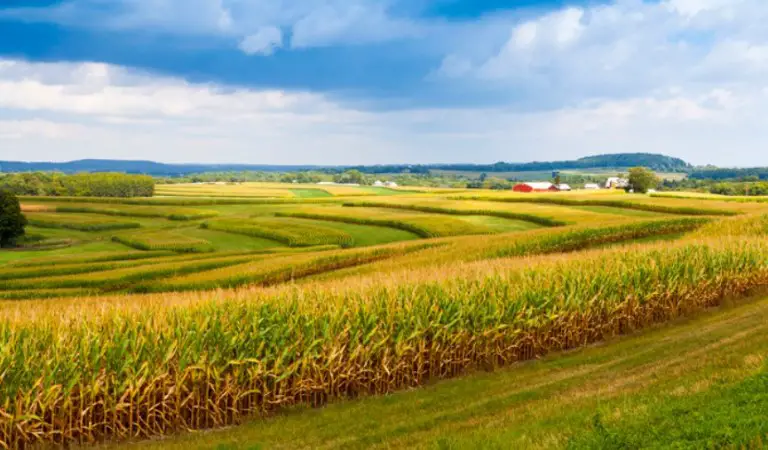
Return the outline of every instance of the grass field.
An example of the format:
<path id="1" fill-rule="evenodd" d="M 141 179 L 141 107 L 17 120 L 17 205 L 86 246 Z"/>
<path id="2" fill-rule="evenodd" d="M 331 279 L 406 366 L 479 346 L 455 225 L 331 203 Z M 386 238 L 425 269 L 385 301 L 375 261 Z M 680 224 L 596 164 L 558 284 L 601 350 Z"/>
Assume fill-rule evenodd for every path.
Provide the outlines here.
<path id="1" fill-rule="evenodd" d="M 394 189 L 245 182 L 237 185 L 166 185 L 151 199 L 23 198 L 36 242 L 60 242 L 59 248 L 0 250 L 0 447 L 26 448 L 33 444 L 79 446 L 173 436 L 167 440 L 135 444 L 147 448 L 641 448 L 753 446 L 768 433 L 759 419 L 768 406 L 764 398 L 767 305 L 759 296 L 768 284 L 768 204 L 712 198 L 643 196 L 610 191 L 523 195 L 510 192 Z M 207 434 L 178 434 L 246 423 L 243 427 Z"/>

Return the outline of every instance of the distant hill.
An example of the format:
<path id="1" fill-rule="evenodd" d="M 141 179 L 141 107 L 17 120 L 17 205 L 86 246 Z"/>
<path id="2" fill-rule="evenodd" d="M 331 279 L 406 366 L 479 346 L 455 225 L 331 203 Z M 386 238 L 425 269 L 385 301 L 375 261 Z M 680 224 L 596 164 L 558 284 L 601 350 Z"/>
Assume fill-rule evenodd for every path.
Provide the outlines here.
<path id="1" fill-rule="evenodd" d="M 611 169 L 615 168 L 620 169 L 641 166 L 662 172 L 681 172 L 690 170 L 692 166 L 681 159 L 658 154 L 640 153 L 622 153 L 620 154 L 613 154 L 590 156 L 575 160 L 563 161 L 516 163 L 509 163 L 501 162 L 491 165 L 455 164 L 436 167 L 445 170 L 454 170 L 500 172 L 515 172 L 561 170 L 586 169 L 598 168 Z"/>
<path id="2" fill-rule="evenodd" d="M 58 171 L 65 173 L 92 172 L 120 172 L 146 174 L 164 176 L 175 176 L 209 172 L 237 172 L 241 171 L 288 172 L 315 170 L 329 172 L 338 172 L 350 169 L 357 169 L 364 173 L 427 173 L 431 170 L 443 170 L 481 172 L 516 172 L 585 169 L 599 168 L 614 169 L 642 166 L 664 172 L 682 172 L 690 170 L 692 166 L 680 159 L 658 154 L 634 153 L 591 156 L 569 161 L 514 163 L 499 162 L 494 164 L 377 165 L 365 166 L 263 165 L 241 164 L 168 164 L 149 161 L 129 161 L 123 160 L 89 159 L 66 162 L 30 162 L 0 161 L 0 172 Z"/>
<path id="3" fill-rule="evenodd" d="M 0 172 L 56 171 L 66 173 L 93 172 L 123 172 L 128 173 L 173 176 L 207 172 L 252 171 L 274 172 L 314 170 L 319 167 L 310 165 L 298 166 L 256 165 L 242 164 L 169 164 L 138 160 L 134 161 L 120 160 L 85 159 L 68 162 L 30 162 L 0 161 Z"/>

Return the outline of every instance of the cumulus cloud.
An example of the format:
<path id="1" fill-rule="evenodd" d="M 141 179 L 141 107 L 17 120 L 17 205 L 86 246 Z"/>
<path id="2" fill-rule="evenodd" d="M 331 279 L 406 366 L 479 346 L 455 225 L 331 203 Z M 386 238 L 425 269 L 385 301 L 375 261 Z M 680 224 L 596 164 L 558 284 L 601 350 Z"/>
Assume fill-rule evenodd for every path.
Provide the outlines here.
<path id="1" fill-rule="evenodd" d="M 50 22 L 79 27 L 172 33 L 183 35 L 218 35 L 236 40 L 241 50 L 248 54 L 270 54 L 284 42 L 280 28 L 290 29 L 294 48 L 320 47 L 332 45 L 359 45 L 365 43 L 385 41 L 418 35 L 422 26 L 418 21 L 393 15 L 390 10 L 396 0 L 122 0 L 106 3 L 101 0 L 68 0 L 55 6 L 0 9 L 0 16 L 32 21 Z"/>
<path id="2" fill-rule="evenodd" d="M 183 161 L 293 164 L 424 163 L 435 162 L 562 159 L 587 154 L 628 151 L 656 151 L 684 157 L 696 163 L 745 164 L 768 164 L 763 148 L 768 136 L 761 118 L 768 114 L 768 92 L 722 88 L 698 92 L 680 88 L 626 99 L 595 99 L 550 111 L 522 112 L 503 107 L 471 108 L 421 108 L 387 111 L 360 111 L 321 94 L 273 90 L 231 89 L 211 84 L 193 84 L 177 78 L 144 73 L 105 64 L 41 63 L 0 59 L 0 159 L 64 160 L 91 157 Z"/>
<path id="3" fill-rule="evenodd" d="M 0 138 L 13 144 L 0 146 L 0 156 L 9 158 L 8 152 L 54 158 L 53 148 L 71 157 L 108 156 L 178 160 L 337 164 L 392 162 L 435 162 L 558 159 L 603 152 L 648 151 L 669 153 L 699 163 L 766 165 L 768 134 L 761 120 L 768 112 L 768 8 L 763 0 L 628 0 L 521 13 L 493 13 L 478 19 L 444 20 L 403 14 L 396 0 L 119 0 L 107 3 L 100 0 L 71 0 L 55 8 L 14 10 L 15 17 L 118 30 L 156 30 L 163 33 L 214 35 L 228 39 L 245 53 L 263 55 L 311 47 L 382 43 L 401 44 L 403 53 L 440 54 L 418 88 L 464 101 L 437 108 L 413 101 L 403 110 L 381 110 L 380 98 L 365 98 L 354 107 L 338 94 L 301 90 L 257 89 L 200 83 L 98 63 L 38 63 L 0 59 Z"/>
<path id="4" fill-rule="evenodd" d="M 268 56 L 283 45 L 283 37 L 282 32 L 278 27 L 268 26 L 260 29 L 254 34 L 248 36 L 242 40 L 239 47 L 244 52 L 250 55 L 259 54 Z"/>
<path id="5" fill-rule="evenodd" d="M 677 86 L 698 86 L 704 90 L 721 85 L 757 83 L 768 71 L 768 31 L 763 25 L 768 17 L 768 8 L 762 0 L 669 0 L 661 3 L 622 1 L 611 4 L 555 10 L 527 20 L 511 24 L 507 39 L 495 54 L 479 60 L 469 51 L 451 52 L 436 73 L 454 81 L 457 77 L 468 83 L 492 84 L 501 92 L 535 92 L 533 102 L 543 105 L 564 105 L 597 97 L 627 97 L 650 94 Z"/>

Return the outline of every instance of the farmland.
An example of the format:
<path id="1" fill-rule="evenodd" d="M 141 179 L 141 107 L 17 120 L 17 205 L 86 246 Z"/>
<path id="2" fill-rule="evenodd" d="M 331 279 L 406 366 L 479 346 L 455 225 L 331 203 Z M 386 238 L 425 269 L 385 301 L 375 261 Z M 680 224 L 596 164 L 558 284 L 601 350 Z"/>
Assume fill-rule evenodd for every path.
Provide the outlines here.
<path id="1" fill-rule="evenodd" d="M 153 198 L 22 197 L 30 235 L 63 245 L 49 250 L 21 249 L 0 252 L 0 445 L 20 449 L 33 445 L 113 444 L 171 435 L 172 440 L 136 444 L 140 448 L 252 448 L 256 444 L 272 448 L 503 448 L 512 441 L 520 448 L 610 448 L 613 441 L 636 447 L 648 422 L 659 429 L 654 438 L 661 448 L 678 434 L 660 424 L 664 407 L 696 409 L 705 419 L 693 441 L 746 447 L 768 433 L 762 425 L 742 420 L 728 439 L 711 433 L 742 398 L 764 386 L 765 287 L 768 283 L 768 202 L 727 200 L 719 197 L 633 195 L 613 191 L 529 194 L 475 190 L 421 190 L 270 183 L 159 185 Z M 245 424 L 240 427 L 199 437 L 178 433 Z M 719 412 L 701 408 L 717 398 Z M 588 346 L 609 341 L 603 349 Z"/>

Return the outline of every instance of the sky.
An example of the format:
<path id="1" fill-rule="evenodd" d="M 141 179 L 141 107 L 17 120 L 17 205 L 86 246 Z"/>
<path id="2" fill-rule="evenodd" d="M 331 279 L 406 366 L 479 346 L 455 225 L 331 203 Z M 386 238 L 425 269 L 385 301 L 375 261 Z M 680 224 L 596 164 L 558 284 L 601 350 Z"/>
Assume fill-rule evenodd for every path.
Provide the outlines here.
<path id="1" fill-rule="evenodd" d="M 571 159 L 594 154 L 630 152 L 665 153 L 698 164 L 729 166 L 768 166 L 768 5 L 765 0 L 208 0 L 3 0 L 0 4 L 0 160 L 63 161 L 85 158 L 144 159 L 166 162 L 345 165 L 390 163 L 515 162 Z"/>

